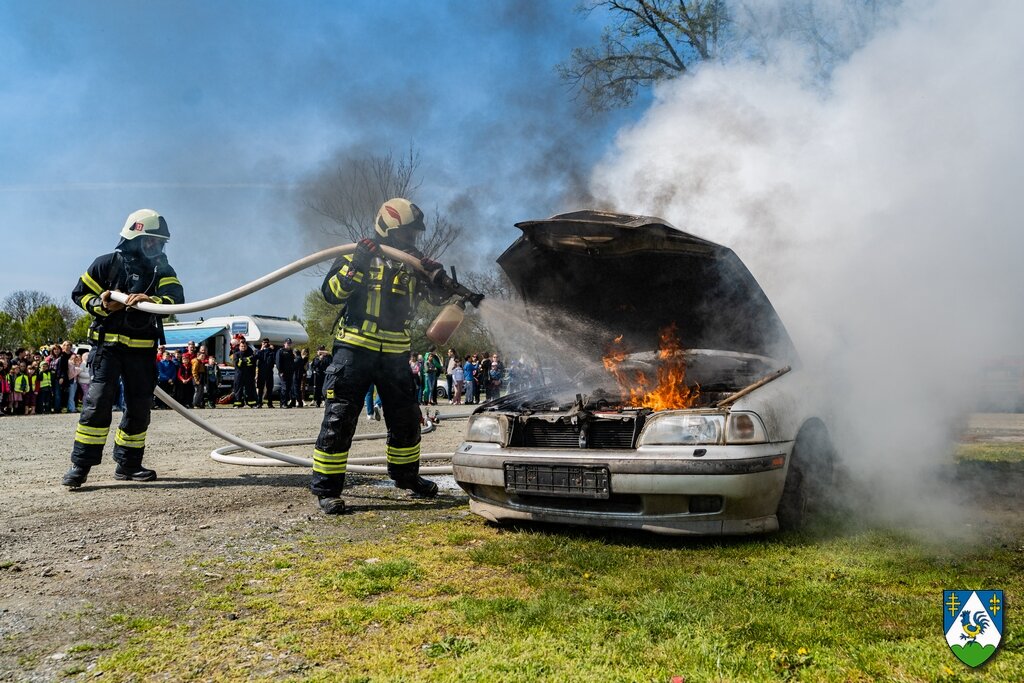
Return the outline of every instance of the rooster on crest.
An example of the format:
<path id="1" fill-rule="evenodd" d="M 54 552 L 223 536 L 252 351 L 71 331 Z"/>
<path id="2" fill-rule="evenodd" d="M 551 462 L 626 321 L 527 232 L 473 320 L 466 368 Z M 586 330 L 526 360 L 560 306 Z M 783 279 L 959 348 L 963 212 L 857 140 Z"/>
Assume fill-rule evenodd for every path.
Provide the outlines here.
<path id="1" fill-rule="evenodd" d="M 973 616 L 973 625 L 971 622 L 971 613 L 965 608 L 961 614 L 962 629 L 964 633 L 960 635 L 960 639 L 975 643 L 978 635 L 982 634 L 990 624 L 990 622 L 985 611 L 976 611 Z"/>

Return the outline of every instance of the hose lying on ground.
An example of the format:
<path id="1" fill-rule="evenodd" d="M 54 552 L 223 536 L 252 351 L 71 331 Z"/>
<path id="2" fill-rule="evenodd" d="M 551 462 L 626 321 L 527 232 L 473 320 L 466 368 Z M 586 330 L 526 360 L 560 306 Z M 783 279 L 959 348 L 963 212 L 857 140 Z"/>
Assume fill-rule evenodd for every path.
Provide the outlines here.
<path id="1" fill-rule="evenodd" d="M 154 393 L 163 402 L 189 421 L 212 434 L 234 445 L 211 450 L 210 457 L 216 461 L 228 464 L 251 466 L 294 466 L 313 467 L 311 459 L 274 450 L 270 447 L 313 445 L 316 439 L 303 438 L 280 440 L 262 443 L 251 442 L 223 430 L 198 416 L 195 412 L 180 404 L 162 389 L 157 387 Z M 349 458 L 347 471 L 352 473 L 387 474 L 386 458 L 379 456 Z M 420 467 L 419 474 L 452 474 L 452 465 Z M 452 453 L 425 453 L 420 456 L 422 461 L 446 460 L 451 459 Z M 385 433 L 355 435 L 352 440 L 372 440 L 386 437 Z M 248 450 L 263 456 L 263 458 L 239 457 L 231 454 Z M 429 419 L 421 433 L 428 433 L 437 428 Z"/>

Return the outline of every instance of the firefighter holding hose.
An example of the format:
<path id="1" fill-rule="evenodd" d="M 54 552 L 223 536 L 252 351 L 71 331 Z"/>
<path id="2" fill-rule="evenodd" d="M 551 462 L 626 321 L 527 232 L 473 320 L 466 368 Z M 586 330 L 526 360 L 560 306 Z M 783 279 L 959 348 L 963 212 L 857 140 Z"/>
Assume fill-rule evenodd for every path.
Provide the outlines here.
<path id="1" fill-rule="evenodd" d="M 115 436 L 113 458 L 117 464 L 114 475 L 117 480 L 150 481 L 156 479 L 156 472 L 141 466 L 157 374 L 154 358 L 158 342 L 162 335 L 161 316 L 131 308 L 139 303 L 178 304 L 184 302 L 183 288 L 163 252 L 170 235 L 165 219 L 152 209 L 142 209 L 130 215 L 120 233 L 120 240 L 114 252 L 99 256 L 81 276 L 72 292 L 72 300 L 93 318 L 88 335 L 95 347 L 90 356 L 92 377 L 76 429 L 71 457 L 72 464 L 61 483 L 74 490 L 85 483 L 91 467 L 99 464 L 111 424 L 113 404 L 118 394 L 120 379 L 124 385 L 125 409 Z M 111 291 L 128 294 L 127 306 L 111 299 Z"/>
<path id="2" fill-rule="evenodd" d="M 423 256 L 417 248 L 418 237 L 426 230 L 421 209 L 407 199 L 395 198 L 384 203 L 377 214 L 374 237 L 361 239 L 355 251 L 335 260 L 321 286 L 326 302 L 345 305 L 335 329 L 332 361 L 327 369 L 323 387 L 326 404 L 322 427 L 315 446 L 311 489 L 325 514 L 343 514 L 345 507 L 341 497 L 351 443 L 368 388 L 375 384 L 381 399 L 387 430 L 386 454 L 388 473 L 398 488 L 410 490 L 415 496 L 431 498 L 437 495 L 437 484 L 419 476 L 421 416 L 413 379 L 406 360 L 410 351 L 410 326 L 418 300 L 426 296 L 432 302 L 444 297 L 443 292 L 435 291 L 422 274 L 398 261 L 391 260 L 382 253 L 381 245 L 397 248 L 421 260 L 421 266 L 427 275 L 443 269 L 442 265 Z"/>

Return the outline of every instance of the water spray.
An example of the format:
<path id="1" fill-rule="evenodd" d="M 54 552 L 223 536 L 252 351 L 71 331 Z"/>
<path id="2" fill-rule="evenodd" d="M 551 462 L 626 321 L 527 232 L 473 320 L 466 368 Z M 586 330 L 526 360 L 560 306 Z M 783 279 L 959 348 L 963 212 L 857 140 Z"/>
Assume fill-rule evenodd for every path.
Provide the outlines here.
<path id="1" fill-rule="evenodd" d="M 260 443 L 248 441 L 218 428 L 183 406 L 157 386 L 154 392 L 156 397 L 195 425 L 234 445 L 212 450 L 209 456 L 216 461 L 228 464 L 256 466 L 293 466 L 312 467 L 312 459 L 272 450 L 273 446 L 314 445 L 315 439 L 302 438 Z M 443 290 L 451 301 L 442 310 L 428 330 L 427 336 L 438 345 L 445 344 L 462 322 L 466 302 L 479 306 L 484 296 L 459 284 L 454 266 L 450 277 L 441 268 L 430 273 L 422 267 L 419 259 L 403 251 L 381 244 L 380 249 L 388 257 L 410 266 L 425 280 L 434 287 Z M 357 244 L 349 243 L 314 253 L 228 292 L 196 302 L 177 304 L 138 303 L 134 307 L 144 312 L 162 315 L 198 312 L 235 301 L 271 285 L 286 277 L 322 262 L 332 260 L 355 251 Z M 387 474 L 386 458 L 378 457 L 351 458 L 347 471 L 355 473 Z M 451 465 L 420 468 L 421 474 L 452 474 Z M 421 461 L 445 460 L 451 457 L 450 453 L 421 453 Z M 127 303 L 128 294 L 111 291 L 110 298 L 123 304 Z M 385 433 L 353 436 L 353 440 L 367 440 L 385 438 Z M 260 458 L 234 456 L 240 451 L 250 451 L 265 457 Z M 435 423 L 427 418 L 422 433 L 429 433 L 436 428 Z"/>

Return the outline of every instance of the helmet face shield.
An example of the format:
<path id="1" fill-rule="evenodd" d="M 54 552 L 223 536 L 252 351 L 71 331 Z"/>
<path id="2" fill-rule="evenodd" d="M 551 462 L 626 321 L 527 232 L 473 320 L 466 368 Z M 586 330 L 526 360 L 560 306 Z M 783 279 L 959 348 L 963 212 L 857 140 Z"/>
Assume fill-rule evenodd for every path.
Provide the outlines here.
<path id="1" fill-rule="evenodd" d="M 142 236 L 139 240 L 139 251 L 146 259 L 153 260 L 163 253 L 167 240 L 156 237 L 148 236 Z"/>
<path id="2" fill-rule="evenodd" d="M 422 230 L 409 227 L 405 227 L 400 229 L 394 229 L 389 232 L 389 236 L 400 246 L 404 247 L 419 248 L 420 237 L 423 233 Z"/>

